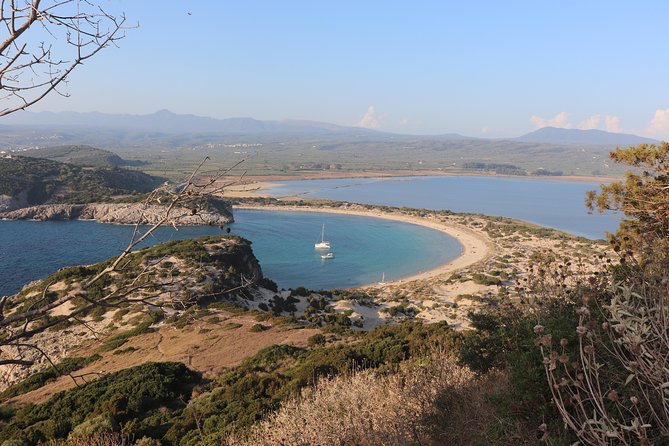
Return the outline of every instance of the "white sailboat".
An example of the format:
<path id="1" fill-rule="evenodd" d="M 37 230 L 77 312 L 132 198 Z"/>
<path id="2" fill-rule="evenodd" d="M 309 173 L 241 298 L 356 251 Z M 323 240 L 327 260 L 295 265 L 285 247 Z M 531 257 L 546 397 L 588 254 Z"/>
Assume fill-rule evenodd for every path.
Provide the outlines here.
<path id="1" fill-rule="evenodd" d="M 324 240 L 324 223 L 322 227 L 321 241 L 317 243 L 315 243 L 315 249 L 330 249 L 331 246 L 329 241 Z"/>
<path id="2" fill-rule="evenodd" d="M 382 273 L 382 278 L 380 282 L 378 282 L 378 285 L 384 285 L 386 284 L 385 279 L 385 272 Z"/>

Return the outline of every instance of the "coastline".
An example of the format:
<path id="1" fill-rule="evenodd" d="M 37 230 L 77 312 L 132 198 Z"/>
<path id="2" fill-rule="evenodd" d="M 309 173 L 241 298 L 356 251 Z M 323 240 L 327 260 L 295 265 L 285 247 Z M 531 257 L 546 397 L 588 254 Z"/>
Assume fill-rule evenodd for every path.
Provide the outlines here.
<path id="1" fill-rule="evenodd" d="M 376 210 L 358 209 L 338 209 L 322 207 L 296 206 L 248 205 L 235 205 L 233 209 L 258 210 L 281 212 L 299 212 L 326 213 L 370 217 L 383 219 L 426 227 L 441 232 L 454 238 L 460 243 L 462 250 L 459 256 L 445 264 L 439 265 L 427 271 L 420 272 L 382 285 L 378 284 L 368 284 L 355 288 L 389 288 L 395 285 L 401 285 L 409 282 L 422 281 L 444 276 L 487 260 L 494 253 L 494 246 L 491 240 L 480 231 L 455 223 L 432 220 L 425 218 L 384 212 Z"/>
<path id="2" fill-rule="evenodd" d="M 564 182 L 574 182 L 579 183 L 588 182 L 606 184 L 622 180 L 621 178 L 609 177 L 563 176 L 521 176 L 494 174 L 489 174 L 478 172 L 469 173 L 459 172 L 438 172 L 431 171 L 406 173 L 406 172 L 387 171 L 383 172 L 339 173 L 320 172 L 315 174 L 310 174 L 294 176 L 282 175 L 273 175 L 265 177 L 259 176 L 248 177 L 244 182 L 230 186 L 223 191 L 222 196 L 226 198 L 246 198 L 250 197 L 261 198 L 276 198 L 281 199 L 298 197 L 303 194 L 296 195 L 276 196 L 266 192 L 289 181 L 333 180 L 340 179 L 377 179 L 383 181 L 401 181 L 405 179 L 432 177 L 480 177 L 503 178 L 521 180 L 546 180 Z"/>
<path id="3" fill-rule="evenodd" d="M 391 179 L 401 177 L 422 177 L 437 176 L 458 177 L 467 176 L 524 179 L 541 179 L 572 182 L 596 182 L 607 183 L 624 180 L 624 177 L 563 175 L 557 176 L 521 175 L 513 175 L 492 173 L 477 171 L 445 171 L 441 170 L 407 171 L 388 170 L 386 171 L 362 171 L 358 172 L 348 171 L 331 171 L 301 172 L 295 175 L 250 175 L 245 177 L 248 183 L 262 184 L 263 183 L 278 183 L 286 181 L 320 180 L 329 179 L 362 179 L 377 178 L 381 179 L 386 178 Z"/>

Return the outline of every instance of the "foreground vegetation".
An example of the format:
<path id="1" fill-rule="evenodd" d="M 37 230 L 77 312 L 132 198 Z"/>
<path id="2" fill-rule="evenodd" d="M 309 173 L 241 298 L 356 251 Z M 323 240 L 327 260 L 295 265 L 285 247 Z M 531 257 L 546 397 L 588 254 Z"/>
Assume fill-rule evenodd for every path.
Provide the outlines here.
<path id="1" fill-rule="evenodd" d="M 456 352 L 461 336 L 442 324 L 427 325 L 407 323 L 349 337 L 346 342 L 304 349 L 283 345 L 267 348 L 238 367 L 213 380 L 204 380 L 181 364 L 164 363 L 146 364 L 109 375 L 53 397 L 47 402 L 33 406 L 5 407 L 1 418 L 0 441 L 15 439 L 31 445 L 44 440 L 89 435 L 96 432 L 115 431 L 135 438 L 148 437 L 158 439 L 166 445 L 216 444 L 232 432 L 248 429 L 266 413 L 279 407 L 280 403 L 297 394 L 300 389 L 313 385 L 323 379 L 360 370 L 373 369 L 382 375 L 390 374 L 406 361 L 418 364 L 436 347 L 445 352 Z"/>

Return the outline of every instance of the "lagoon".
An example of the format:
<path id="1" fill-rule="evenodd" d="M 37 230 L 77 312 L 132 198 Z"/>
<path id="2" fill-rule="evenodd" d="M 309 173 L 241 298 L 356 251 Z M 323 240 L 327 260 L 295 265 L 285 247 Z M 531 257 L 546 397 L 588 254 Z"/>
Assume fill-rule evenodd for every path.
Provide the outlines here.
<path id="1" fill-rule="evenodd" d="M 394 280 L 434 268 L 459 256 L 463 247 L 456 240 L 440 232 L 420 226 L 375 218 L 317 213 L 235 210 L 235 223 L 230 225 L 231 233 L 251 240 L 254 253 L 259 260 L 265 276 L 277 282 L 280 288 L 303 286 L 312 289 L 328 289 L 361 286 L 379 281 L 384 271 L 386 280 Z M 119 254 L 127 245 L 132 233 L 133 226 L 104 224 L 88 221 L 0 221 L 0 295 L 15 293 L 27 282 L 43 278 L 64 266 L 94 263 Z M 225 234 L 219 227 L 184 227 L 176 231 L 170 227 L 161 227 L 149 244 L 175 239 L 193 238 L 208 235 Z M 324 261 L 320 259 L 320 252 L 314 249 L 314 243 L 319 239 L 322 224 L 326 224 L 326 238 L 331 240 L 336 259 Z"/>
<path id="2" fill-rule="evenodd" d="M 619 223 L 620 217 L 613 214 L 589 213 L 585 206 L 585 192 L 599 189 L 599 183 L 594 182 L 557 180 L 553 179 L 482 176 L 428 176 L 424 177 L 360 178 L 317 180 L 298 180 L 281 182 L 265 191 L 273 196 L 298 196 L 370 204 L 476 213 L 514 218 L 593 239 L 604 238 L 607 231 L 614 232 Z"/>

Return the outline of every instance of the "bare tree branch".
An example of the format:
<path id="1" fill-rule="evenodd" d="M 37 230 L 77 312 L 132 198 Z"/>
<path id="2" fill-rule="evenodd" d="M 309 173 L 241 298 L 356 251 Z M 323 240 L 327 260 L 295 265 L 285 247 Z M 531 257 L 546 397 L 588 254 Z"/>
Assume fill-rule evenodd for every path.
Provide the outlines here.
<path id="1" fill-rule="evenodd" d="M 66 96 L 59 88 L 76 68 L 105 48 L 115 44 L 125 36 L 124 31 L 129 28 L 122 13 L 112 14 L 91 0 L 17 0 L 0 3 L 0 29 L 4 29 L 4 35 L 0 35 L 0 99 L 5 106 L 0 109 L 0 117 L 28 108 L 53 92 Z"/>

